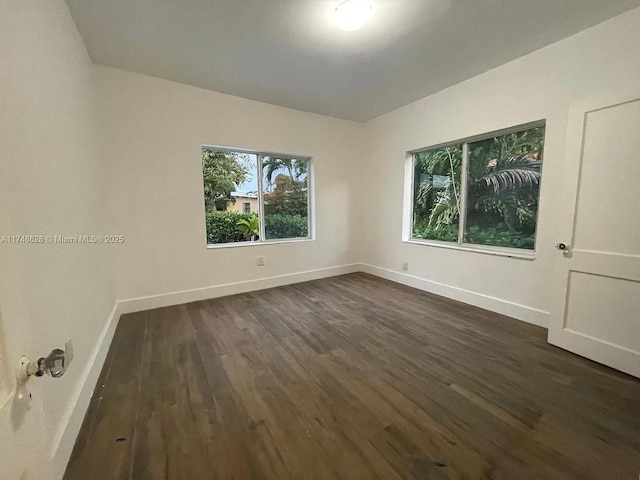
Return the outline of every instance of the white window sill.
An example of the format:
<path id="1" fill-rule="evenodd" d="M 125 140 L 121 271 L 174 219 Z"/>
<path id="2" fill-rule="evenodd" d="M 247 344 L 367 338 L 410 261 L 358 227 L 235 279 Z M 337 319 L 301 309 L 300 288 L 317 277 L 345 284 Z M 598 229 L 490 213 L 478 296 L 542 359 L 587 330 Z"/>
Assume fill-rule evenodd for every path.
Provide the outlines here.
<path id="1" fill-rule="evenodd" d="M 523 250 L 496 247 L 478 246 L 466 244 L 461 245 L 438 241 L 428 240 L 408 239 L 410 240 L 403 240 L 404 243 L 429 246 L 441 248 L 471 252 L 496 256 L 526 260 L 531 261 L 535 260 L 536 256 L 535 251 L 521 251 Z"/>
<path id="2" fill-rule="evenodd" d="M 221 244 L 207 244 L 206 249 L 214 249 L 233 248 L 240 247 L 261 246 L 279 244 L 296 243 L 311 242 L 316 240 L 313 238 L 297 238 L 293 239 L 286 239 L 270 240 L 251 242 L 250 241 L 244 242 L 232 242 Z"/>

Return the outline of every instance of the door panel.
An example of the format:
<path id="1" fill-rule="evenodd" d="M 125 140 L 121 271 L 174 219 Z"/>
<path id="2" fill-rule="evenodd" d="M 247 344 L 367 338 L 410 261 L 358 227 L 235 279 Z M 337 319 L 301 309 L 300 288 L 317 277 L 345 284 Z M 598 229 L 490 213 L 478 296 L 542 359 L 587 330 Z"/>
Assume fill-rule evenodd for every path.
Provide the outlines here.
<path id="1" fill-rule="evenodd" d="M 567 309 L 565 320 L 565 328 L 581 334 L 589 336 L 620 347 L 633 350 L 637 346 L 636 342 L 640 335 L 640 324 L 637 320 L 637 312 L 640 312 L 640 282 L 624 279 L 620 279 L 589 273 L 571 271 L 569 279 Z"/>
<path id="2" fill-rule="evenodd" d="M 569 244 L 569 250 L 559 251 L 554 276 L 554 296 L 548 342 L 640 378 L 640 190 L 638 184 L 640 174 L 640 90 L 634 92 L 586 101 L 572 110 L 568 126 L 564 184 L 568 196 L 561 204 L 568 212 L 566 219 L 559 227 L 559 241 Z"/>
<path id="3" fill-rule="evenodd" d="M 636 255 L 640 255 L 639 200 L 638 190 L 640 178 L 640 100 L 586 113 L 579 188 L 577 196 L 574 248 L 578 249 Z"/>

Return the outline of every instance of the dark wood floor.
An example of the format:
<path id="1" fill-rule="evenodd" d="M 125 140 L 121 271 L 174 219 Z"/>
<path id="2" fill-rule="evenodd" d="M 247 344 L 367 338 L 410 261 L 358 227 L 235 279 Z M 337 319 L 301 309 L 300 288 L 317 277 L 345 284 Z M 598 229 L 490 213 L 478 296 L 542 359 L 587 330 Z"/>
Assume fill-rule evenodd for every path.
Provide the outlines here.
<path id="1" fill-rule="evenodd" d="M 636 480 L 640 469 L 640 381 L 546 344 L 546 330 L 363 274 L 354 274 L 300 284 L 128 315 L 121 320 L 64 479 L 68 480 L 137 479 L 203 480 L 210 479 L 490 479 L 521 480 L 577 479 Z"/>

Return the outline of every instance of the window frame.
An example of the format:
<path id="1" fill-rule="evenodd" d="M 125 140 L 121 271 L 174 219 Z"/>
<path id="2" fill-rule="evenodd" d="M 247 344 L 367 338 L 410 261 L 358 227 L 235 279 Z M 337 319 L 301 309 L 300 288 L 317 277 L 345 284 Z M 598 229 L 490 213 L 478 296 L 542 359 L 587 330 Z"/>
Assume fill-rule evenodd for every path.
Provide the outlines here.
<path id="1" fill-rule="evenodd" d="M 267 151 L 202 144 L 200 151 L 201 155 L 203 150 L 207 150 L 230 153 L 238 153 L 242 154 L 255 155 L 257 163 L 258 203 L 258 210 L 257 214 L 259 219 L 260 231 L 259 239 L 255 241 L 233 242 L 214 244 L 207 243 L 205 234 L 205 244 L 207 249 L 229 248 L 276 244 L 315 241 L 315 173 L 315 164 L 313 156 L 305 155 L 286 154 Z M 265 157 L 275 157 L 283 159 L 298 160 L 303 160 L 308 162 L 307 180 L 307 208 L 308 232 L 306 237 L 297 237 L 282 239 L 265 239 L 265 225 L 263 213 L 264 209 L 263 172 L 263 161 Z"/>
<path id="2" fill-rule="evenodd" d="M 538 230 L 540 218 L 539 211 L 536 220 L 534 249 L 530 250 L 468 243 L 464 241 L 467 211 L 467 197 L 469 154 L 469 144 L 513 133 L 518 133 L 535 128 L 545 127 L 545 137 L 542 152 L 543 163 L 547 138 L 546 119 L 542 119 L 510 127 L 417 149 L 406 152 L 405 177 L 405 217 L 404 215 L 402 242 L 458 250 L 528 260 L 535 260 L 537 249 Z M 460 207 L 460 216 L 458 224 L 458 238 L 456 242 L 449 242 L 441 240 L 419 239 L 413 237 L 414 211 L 415 154 L 421 153 L 455 145 L 462 145 L 462 159 Z M 542 187 L 542 182 L 540 182 L 540 192 Z M 539 196 L 538 205 L 541 201 Z"/>

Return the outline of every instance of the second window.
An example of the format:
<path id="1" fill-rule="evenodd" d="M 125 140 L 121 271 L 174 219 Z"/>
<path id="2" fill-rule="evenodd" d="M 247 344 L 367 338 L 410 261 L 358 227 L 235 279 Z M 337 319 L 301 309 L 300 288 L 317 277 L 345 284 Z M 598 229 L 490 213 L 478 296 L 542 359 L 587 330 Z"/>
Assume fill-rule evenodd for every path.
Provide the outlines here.
<path id="1" fill-rule="evenodd" d="M 413 158 L 412 214 L 411 239 L 430 240 L 487 246 L 534 250 L 540 185 L 542 172 L 543 150 L 545 128 L 543 123 L 532 127 L 517 127 L 506 133 L 492 134 L 474 139 L 414 153 Z"/>
<path id="2" fill-rule="evenodd" d="M 310 238 L 310 159 L 280 155 L 259 153 L 208 147 L 202 147 L 202 157 L 207 245 L 216 245 L 240 242 L 261 242 L 273 240 Z"/>

